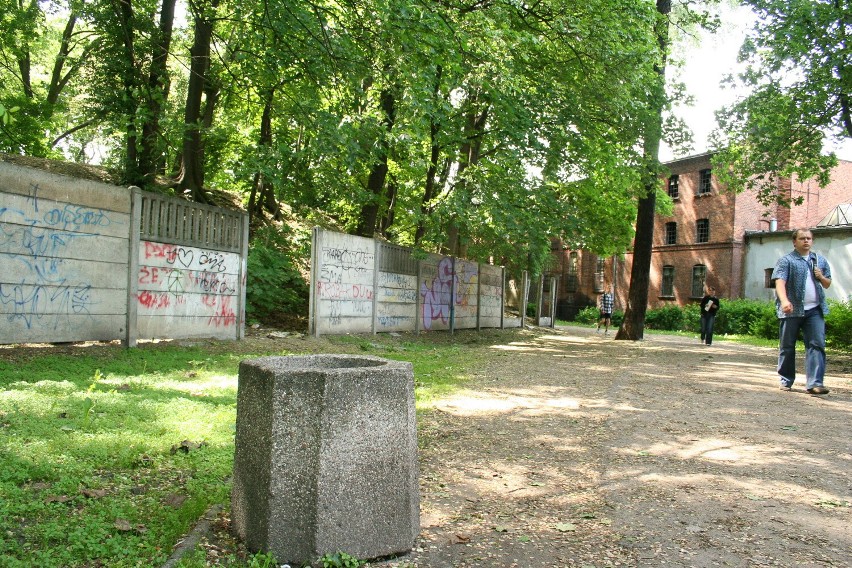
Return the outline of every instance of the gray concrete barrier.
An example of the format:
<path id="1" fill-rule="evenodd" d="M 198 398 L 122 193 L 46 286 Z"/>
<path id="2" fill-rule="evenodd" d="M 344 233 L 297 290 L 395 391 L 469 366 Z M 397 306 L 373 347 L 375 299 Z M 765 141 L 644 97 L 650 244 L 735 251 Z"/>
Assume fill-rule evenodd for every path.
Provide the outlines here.
<path id="1" fill-rule="evenodd" d="M 362 560 L 410 551 L 419 530 L 419 495 L 413 375 L 411 364 L 369 356 L 339 355 L 268 357 L 242 361 L 239 368 L 235 453 L 232 498 L 232 518 L 234 530 L 252 552 L 264 551 L 273 553 L 279 562 L 309 562 L 326 553 L 345 552 Z"/>

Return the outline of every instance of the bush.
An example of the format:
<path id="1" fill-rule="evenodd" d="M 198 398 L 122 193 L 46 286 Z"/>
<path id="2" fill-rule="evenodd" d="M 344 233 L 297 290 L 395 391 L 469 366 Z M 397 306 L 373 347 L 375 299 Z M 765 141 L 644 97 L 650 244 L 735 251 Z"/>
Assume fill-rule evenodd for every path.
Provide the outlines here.
<path id="1" fill-rule="evenodd" d="M 294 261 L 297 256 L 297 247 L 290 235 L 273 227 L 264 227 L 256 231 L 250 245 L 247 262 L 246 309 L 247 317 L 251 316 L 260 319 L 270 318 L 278 314 L 300 314 L 304 312 L 308 297 L 308 286 Z"/>
<path id="2" fill-rule="evenodd" d="M 677 306 L 668 306 L 651 310 L 646 311 L 645 326 L 651 329 L 677 331 L 684 329 L 684 325 L 685 319 L 683 310 Z"/>
<path id="3" fill-rule="evenodd" d="M 829 313 L 826 318 L 826 342 L 828 346 L 848 350 L 852 344 L 852 300 L 848 300 L 844 302 L 832 300 L 829 300 Z"/>
<path id="4" fill-rule="evenodd" d="M 594 306 L 587 306 L 579 311 L 575 316 L 573 322 L 588 325 L 596 325 L 600 319 L 600 310 Z M 615 310 L 612 315 L 610 328 L 615 328 L 619 327 L 623 321 L 624 311 Z"/>
<path id="5" fill-rule="evenodd" d="M 764 302 L 764 304 L 754 316 L 749 325 L 748 334 L 765 339 L 779 340 L 779 322 L 777 316 L 774 302 Z"/>
<path id="6" fill-rule="evenodd" d="M 575 315 L 574 322 L 584 324 L 596 324 L 599 319 L 599 311 L 596 307 L 592 306 L 587 307 L 582 309 Z"/>
<path id="7" fill-rule="evenodd" d="M 774 303 L 763 300 L 745 299 L 734 299 L 728 300 L 722 299 L 722 305 L 717 314 L 714 331 L 719 334 L 727 334 L 746 335 L 750 334 L 752 324 L 767 314 L 774 314 Z M 777 328 L 774 335 L 777 337 Z"/>

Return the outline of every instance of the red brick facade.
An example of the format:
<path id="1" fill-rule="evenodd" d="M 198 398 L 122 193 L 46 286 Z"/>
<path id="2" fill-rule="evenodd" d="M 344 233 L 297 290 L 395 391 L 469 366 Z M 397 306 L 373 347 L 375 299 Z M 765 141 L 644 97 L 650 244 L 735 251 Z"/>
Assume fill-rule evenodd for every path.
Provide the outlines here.
<path id="1" fill-rule="evenodd" d="M 852 201 L 852 162 L 841 162 L 832 173 L 832 180 L 826 188 L 820 189 L 816 181 L 780 180 L 781 191 L 793 199 L 803 197 L 803 204 L 790 207 L 760 204 L 754 192 L 732 193 L 722 188 L 712 171 L 710 161 L 712 154 L 708 153 L 666 163 L 672 175 L 663 179 L 664 187 L 672 196 L 672 187 L 677 188 L 672 215 L 655 217 L 654 236 L 648 302 L 649 308 L 686 304 L 701 298 L 703 287 L 701 273 L 721 298 L 742 298 L 743 288 L 744 235 L 746 231 L 786 230 L 798 227 L 813 227 L 838 205 Z M 558 317 L 569 319 L 581 308 L 596 303 L 599 290 L 598 258 L 590 252 L 564 250 L 555 242 L 554 255 L 558 265 L 550 272 L 559 276 Z M 625 309 L 629 286 L 632 252 L 605 260 L 604 272 L 613 285 L 616 298 L 616 309 Z M 574 290 L 569 289 L 571 253 L 576 255 L 577 284 Z M 673 245 L 667 242 L 667 236 L 674 239 Z M 674 229 L 667 234 L 667 224 Z M 705 181 L 702 186 L 702 171 Z"/>

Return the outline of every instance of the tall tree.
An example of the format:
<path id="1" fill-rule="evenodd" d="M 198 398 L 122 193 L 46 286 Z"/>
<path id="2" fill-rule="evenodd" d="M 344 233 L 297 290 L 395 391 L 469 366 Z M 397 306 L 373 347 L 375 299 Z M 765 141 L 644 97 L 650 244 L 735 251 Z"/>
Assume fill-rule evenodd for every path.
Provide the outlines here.
<path id="1" fill-rule="evenodd" d="M 665 80 L 665 72 L 669 46 L 669 16 L 671 12 L 671 0 L 656 0 L 656 9 L 660 16 L 657 21 L 655 31 L 659 46 L 659 53 L 657 61 L 654 65 L 657 75 L 649 89 L 649 106 L 651 113 L 647 122 L 643 140 L 643 150 L 645 161 L 643 176 L 644 194 L 639 198 L 636 225 L 628 300 L 622 324 L 614 338 L 626 340 L 641 340 L 644 334 L 644 323 L 647 307 L 653 239 L 654 218 L 656 207 L 656 193 L 660 183 L 659 176 L 659 149 L 662 136 L 663 114 L 666 103 Z"/>
<path id="2" fill-rule="evenodd" d="M 211 50 L 215 13 L 220 0 L 195 0 L 190 2 L 193 21 L 193 42 L 190 52 L 190 62 L 186 103 L 184 107 L 184 132 L 182 144 L 180 173 L 177 182 L 178 188 L 191 195 L 192 200 L 206 204 L 209 200 L 204 186 L 205 172 L 204 153 L 205 149 L 204 138 L 205 127 L 210 127 L 219 92 L 215 79 L 211 75 Z"/>
<path id="3" fill-rule="evenodd" d="M 801 179 L 816 177 L 822 185 L 828 184 L 830 169 L 837 163 L 834 153 L 824 153 L 828 137 L 839 140 L 852 138 L 852 107 L 850 101 L 852 86 L 852 11 L 847 0 L 744 0 L 757 15 L 754 27 L 741 48 L 740 59 L 748 64 L 738 80 L 750 93 L 718 113 L 719 126 L 715 139 L 720 150 L 713 159 L 721 181 L 734 191 L 752 190 L 766 203 L 777 201 L 784 203 L 789 198 L 779 191 L 778 180 L 796 175 Z"/>

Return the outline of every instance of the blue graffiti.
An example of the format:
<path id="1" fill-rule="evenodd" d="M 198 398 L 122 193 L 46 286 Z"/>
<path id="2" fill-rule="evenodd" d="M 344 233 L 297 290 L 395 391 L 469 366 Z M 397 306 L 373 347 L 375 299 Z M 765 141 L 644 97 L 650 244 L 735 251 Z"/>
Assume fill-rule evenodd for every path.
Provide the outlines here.
<path id="1" fill-rule="evenodd" d="M 20 321 L 29 329 L 37 322 L 49 314 L 54 322 L 53 328 L 57 329 L 60 315 L 90 315 L 90 308 L 94 303 L 91 297 L 91 285 L 81 284 L 74 286 L 63 284 L 59 286 L 53 287 L 40 286 L 27 286 L 23 284 L 9 285 L 0 283 L 0 304 L 11 309 L 6 319 L 11 322 Z"/>

